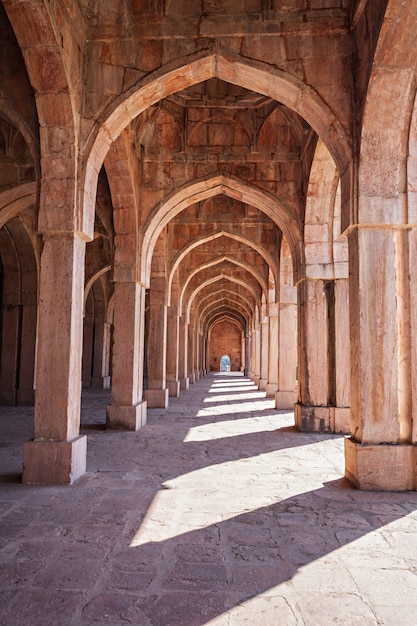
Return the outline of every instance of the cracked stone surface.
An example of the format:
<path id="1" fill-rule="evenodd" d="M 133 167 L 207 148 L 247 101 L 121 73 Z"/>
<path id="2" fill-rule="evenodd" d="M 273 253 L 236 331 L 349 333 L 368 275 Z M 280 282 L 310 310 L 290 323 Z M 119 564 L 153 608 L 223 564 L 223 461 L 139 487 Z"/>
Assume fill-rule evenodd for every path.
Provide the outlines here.
<path id="1" fill-rule="evenodd" d="M 31 409 L 1 407 L 0 510 L 0 624 L 23 626 L 133 624 L 141 626 L 217 626 L 370 625 L 415 626 L 417 607 L 417 493 L 359 492 L 344 481 L 343 436 L 298 433 L 293 426 L 293 414 L 276 410 L 251 381 L 239 376 L 210 375 L 200 380 L 171 402 L 167 410 L 149 409 L 147 426 L 135 433 L 104 430 L 108 392 L 88 392 L 83 396 L 82 432 L 88 435 L 87 473 L 70 487 L 37 487 L 20 484 L 23 441 L 31 437 L 33 413 Z"/>

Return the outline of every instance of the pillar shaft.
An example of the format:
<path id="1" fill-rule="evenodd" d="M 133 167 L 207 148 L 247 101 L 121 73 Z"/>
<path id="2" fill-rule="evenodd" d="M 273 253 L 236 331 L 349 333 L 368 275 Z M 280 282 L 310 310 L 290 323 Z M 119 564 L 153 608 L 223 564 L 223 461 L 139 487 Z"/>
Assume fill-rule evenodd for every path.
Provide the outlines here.
<path id="1" fill-rule="evenodd" d="M 278 348 L 279 336 L 279 321 L 277 308 L 276 304 L 270 304 L 269 325 L 269 340 L 268 363 L 268 383 L 266 387 L 266 391 L 267 397 L 275 397 L 275 394 L 278 389 L 278 359 L 279 352 Z"/>
<path id="2" fill-rule="evenodd" d="M 172 305 L 168 307 L 167 314 L 167 338 L 166 361 L 166 383 L 171 397 L 177 397 L 179 393 L 179 324 L 178 309 L 176 305 Z"/>
<path id="3" fill-rule="evenodd" d="M 86 459 L 86 437 L 79 437 L 81 391 L 81 371 L 84 271 L 85 241 L 72 232 L 45 236 L 41 258 L 36 376 L 35 416 L 34 421 L 34 441 L 25 443 L 23 482 L 46 483 L 71 483 L 85 471 Z"/>
<path id="4" fill-rule="evenodd" d="M 112 367 L 112 390 L 111 403 L 107 408 L 107 428 L 113 428 L 131 430 L 136 430 L 146 422 L 146 404 L 143 400 L 143 364 L 145 287 L 135 282 L 116 282 L 114 296 L 114 325 Z"/>
<path id="5" fill-rule="evenodd" d="M 410 329 L 414 324 L 414 312 L 410 305 L 411 292 L 409 276 L 413 277 L 416 258 L 414 232 L 401 228 L 358 227 L 349 234 L 350 290 L 351 380 L 351 438 L 345 439 L 346 475 L 358 488 L 367 489 L 404 490 L 417 488 L 417 455 L 413 440 L 412 356 L 416 349 L 412 346 Z"/>

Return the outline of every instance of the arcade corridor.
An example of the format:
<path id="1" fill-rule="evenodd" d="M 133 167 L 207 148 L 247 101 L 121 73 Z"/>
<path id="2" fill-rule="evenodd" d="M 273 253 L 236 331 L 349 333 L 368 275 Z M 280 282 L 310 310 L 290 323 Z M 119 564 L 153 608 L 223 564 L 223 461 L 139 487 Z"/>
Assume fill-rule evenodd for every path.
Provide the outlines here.
<path id="1" fill-rule="evenodd" d="M 3 407 L 0 420 L 3 448 L 0 483 L 1 546 L 0 551 L 0 624 L 25 626 L 131 624 L 139 626 L 200 626 L 207 624 L 221 626 L 252 626 L 373 625 L 414 624 L 417 607 L 417 493 L 364 492 L 354 490 L 344 478 L 343 437 L 339 435 L 295 432 L 293 412 L 276 411 L 274 403 L 247 378 L 233 373 L 207 375 L 170 403 L 169 409 L 149 409 L 147 425 L 137 432 L 109 432 L 104 429 L 108 391 L 89 390 L 83 394 L 82 433 L 88 436 L 87 471 L 73 486 L 28 486 L 20 483 L 22 440 L 31 436 L 33 408 Z"/>

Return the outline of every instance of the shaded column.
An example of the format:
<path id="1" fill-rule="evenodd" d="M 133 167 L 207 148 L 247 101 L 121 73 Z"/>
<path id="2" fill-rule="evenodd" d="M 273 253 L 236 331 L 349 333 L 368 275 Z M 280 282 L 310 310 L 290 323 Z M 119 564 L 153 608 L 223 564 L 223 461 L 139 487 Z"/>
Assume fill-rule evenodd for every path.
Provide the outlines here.
<path id="1" fill-rule="evenodd" d="M 71 483 L 85 472 L 87 437 L 79 435 L 81 393 L 81 371 L 85 243 L 77 234 L 62 232 L 58 234 L 44 234 L 40 270 L 39 304 L 34 431 L 34 440 L 24 443 L 23 475 L 22 479 L 24 483 L 65 484 Z"/>
<path id="2" fill-rule="evenodd" d="M 270 398 L 275 398 L 275 395 L 278 389 L 278 351 L 279 329 L 278 305 L 275 303 L 269 305 L 269 340 L 268 363 L 268 383 L 266 386 L 266 395 Z"/>
<path id="3" fill-rule="evenodd" d="M 328 312 L 324 280 L 309 280 L 305 279 L 298 284 L 298 325 L 299 329 L 298 360 L 298 374 L 299 382 L 298 401 L 295 407 L 295 422 L 298 429 L 307 431 L 322 432 L 330 432 L 334 430 L 331 418 L 328 402 L 328 365 L 327 316 Z"/>
<path id="4" fill-rule="evenodd" d="M 259 386 L 260 374 L 261 350 L 261 334 L 260 323 L 256 320 L 254 331 L 252 335 L 253 342 L 254 358 L 254 373 L 253 380 L 256 385 Z"/>
<path id="5" fill-rule="evenodd" d="M 150 314 L 148 344 L 148 388 L 145 393 L 145 397 L 149 407 L 158 408 L 167 408 L 169 399 L 169 391 L 166 384 L 166 360 L 167 338 L 167 307 L 165 303 L 165 278 L 157 279 L 156 277 L 152 282 L 150 292 Z"/>
<path id="6" fill-rule="evenodd" d="M 116 282 L 114 294 L 114 323 L 113 338 L 111 404 L 107 408 L 107 428 L 135 431 L 146 423 L 146 401 L 143 401 L 143 373 L 145 286 L 136 282 Z"/>
<path id="7" fill-rule="evenodd" d="M 95 325 L 94 330 L 94 345 L 92 369 L 92 373 L 91 386 L 94 388 L 100 388 L 104 389 L 109 388 L 110 384 L 108 368 L 108 351 L 110 336 L 110 325 L 100 319 Z"/>
<path id="8" fill-rule="evenodd" d="M 194 348 L 194 330 L 190 323 L 188 326 L 188 363 L 189 381 L 190 385 L 195 383 L 195 370 L 194 357 L 195 353 Z"/>
<path id="9" fill-rule="evenodd" d="M 275 407 L 280 410 L 292 410 L 297 399 L 296 390 L 297 345 L 297 304 L 290 302 L 281 302 L 279 305 L 279 334 L 278 357 L 278 390 L 275 395 Z"/>
<path id="10" fill-rule="evenodd" d="M 166 385 L 169 391 L 169 397 L 178 397 L 180 388 L 179 373 L 179 326 L 178 307 L 175 305 L 170 305 L 167 310 L 167 335 L 166 378 Z"/>
<path id="11" fill-rule="evenodd" d="M 179 343 L 178 366 L 178 373 L 180 385 L 180 390 L 186 390 L 189 388 L 188 365 L 188 325 L 183 315 L 179 319 Z"/>
<path id="12" fill-rule="evenodd" d="M 21 306 L 17 304 L 13 305 L 9 305 L 3 307 L 2 314 L 2 331 L 0 360 L 0 404 L 9 405 L 16 405 L 16 386 L 19 356 Z"/>
<path id="13" fill-rule="evenodd" d="M 416 385 L 413 373 L 416 350 L 411 340 L 411 328 L 415 329 L 415 309 L 416 299 L 410 286 L 416 277 L 416 237 L 414 229 L 366 227 L 356 227 L 349 235 L 350 289 L 351 379 L 351 438 L 345 438 L 346 475 L 357 487 L 364 489 L 404 490 L 416 489 L 417 473 L 417 459 L 415 443 L 416 426 L 413 422 L 413 389 Z M 413 305 L 410 310 L 411 296 Z"/>
<path id="14" fill-rule="evenodd" d="M 266 313 L 266 305 L 262 305 L 262 309 L 260 329 L 260 377 L 258 385 L 259 389 L 265 391 L 268 383 L 269 367 L 269 319 Z"/>
<path id="15" fill-rule="evenodd" d="M 334 375 L 335 391 L 334 426 L 334 432 L 350 433 L 350 333 L 346 331 L 349 327 L 349 279 L 339 279 L 334 281 L 335 336 L 334 358 L 335 377 Z"/>

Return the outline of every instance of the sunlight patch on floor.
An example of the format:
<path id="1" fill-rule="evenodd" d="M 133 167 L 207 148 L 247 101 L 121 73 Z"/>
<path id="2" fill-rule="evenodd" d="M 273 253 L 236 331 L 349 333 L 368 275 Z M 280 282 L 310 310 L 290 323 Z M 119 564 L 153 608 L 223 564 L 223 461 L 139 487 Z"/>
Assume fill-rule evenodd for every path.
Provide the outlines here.
<path id="1" fill-rule="evenodd" d="M 218 524 L 231 519 L 274 505 L 278 502 L 276 494 L 285 493 L 287 498 L 305 493 L 306 485 L 300 478 L 305 472 L 305 459 L 313 456 L 322 458 L 325 465 L 325 451 L 327 446 L 341 445 L 332 440 L 327 440 L 304 445 L 300 447 L 288 448 L 260 454 L 252 450 L 249 442 L 249 449 L 242 448 L 242 458 L 222 463 L 211 464 L 164 482 L 163 487 L 156 495 L 143 522 L 137 531 L 130 545 L 135 547 L 152 542 L 161 542 Z M 316 476 L 309 476 L 308 489 L 322 487 L 323 471 Z M 329 467 L 327 477 L 330 481 L 341 477 L 340 468 Z M 289 457 L 293 457 L 290 465 L 298 467 L 297 471 L 289 470 Z"/>
<path id="2" fill-rule="evenodd" d="M 228 420 L 222 421 L 222 428 L 220 431 L 218 423 L 203 424 L 190 428 L 183 442 L 202 441 L 209 441 L 217 439 L 222 439 L 226 436 L 235 436 L 241 434 L 258 433 L 262 432 L 273 431 L 277 429 L 278 424 L 270 415 L 268 419 L 263 416 L 258 416 L 239 420 Z M 294 420 L 293 412 L 289 412 L 287 422 L 289 426 Z M 280 427 L 286 416 L 282 412 L 279 416 L 280 421 L 279 425 Z"/>

